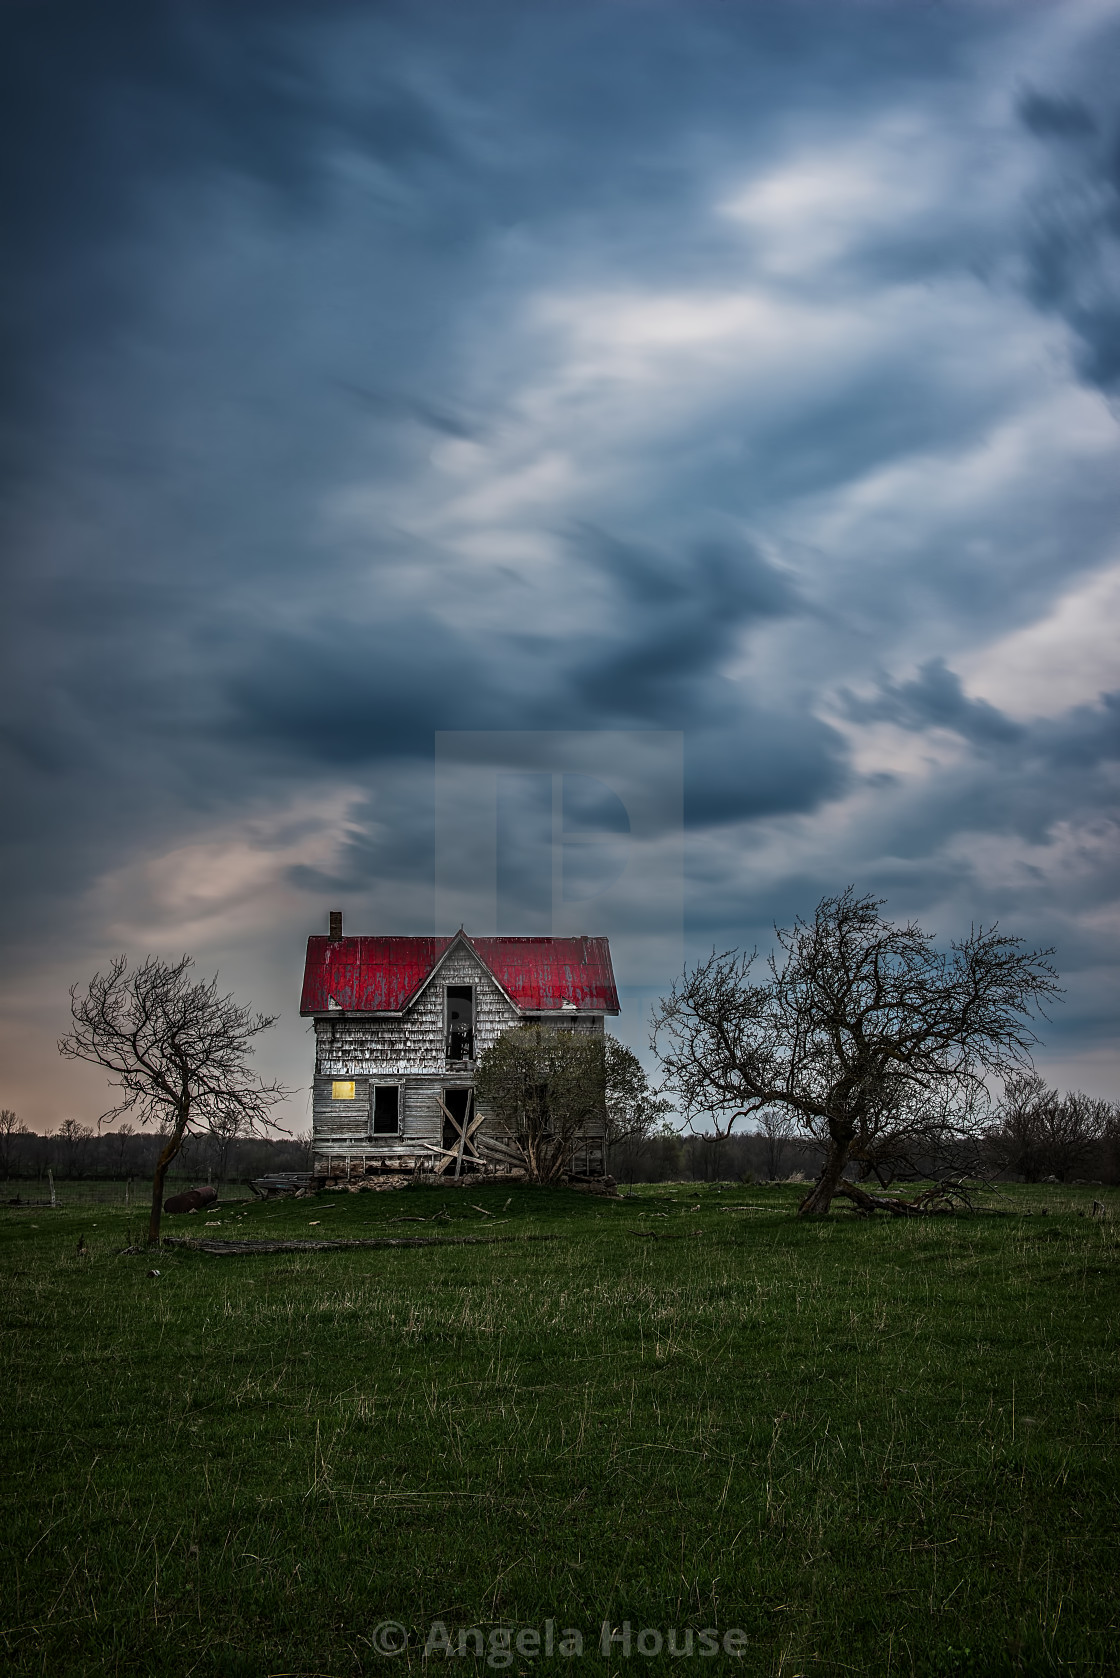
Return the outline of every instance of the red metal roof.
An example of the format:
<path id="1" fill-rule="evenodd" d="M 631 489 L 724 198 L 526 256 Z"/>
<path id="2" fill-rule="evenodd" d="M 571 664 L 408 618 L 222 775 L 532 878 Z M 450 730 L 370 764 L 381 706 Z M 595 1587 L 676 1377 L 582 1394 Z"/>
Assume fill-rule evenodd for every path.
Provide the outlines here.
<path id="1" fill-rule="evenodd" d="M 605 937 L 566 938 L 498 937 L 473 939 L 469 942 L 517 1007 L 528 1010 L 558 1010 L 567 1001 L 579 1009 L 596 1012 L 619 1013 L 619 1006 L 608 941 Z"/>
<path id="2" fill-rule="evenodd" d="M 399 1012 L 409 1004 L 455 939 L 450 937 L 372 936 L 346 937 L 336 940 L 313 934 L 308 940 L 300 1014 L 307 1015 L 335 1011 L 364 1013 Z M 463 941 L 475 952 L 516 1006 L 527 1011 L 558 1011 L 566 1001 L 581 1010 L 616 1014 L 620 1011 L 607 938 L 498 937 L 469 939 Z"/>

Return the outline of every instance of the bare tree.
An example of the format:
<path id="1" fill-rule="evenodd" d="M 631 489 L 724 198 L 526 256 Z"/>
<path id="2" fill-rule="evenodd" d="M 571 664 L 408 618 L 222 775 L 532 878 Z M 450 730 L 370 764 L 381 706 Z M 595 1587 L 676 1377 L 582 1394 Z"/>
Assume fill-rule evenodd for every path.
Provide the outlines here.
<path id="1" fill-rule="evenodd" d="M 112 1133 L 116 1143 L 116 1152 L 117 1156 L 116 1167 L 118 1176 L 124 1176 L 126 1168 L 126 1158 L 131 1137 L 135 1134 L 135 1127 L 128 1122 L 119 1126 L 116 1132 Z"/>
<path id="2" fill-rule="evenodd" d="M 765 1140 L 766 1175 L 771 1180 L 778 1179 L 787 1144 L 795 1134 L 797 1126 L 793 1113 L 786 1107 L 775 1107 L 763 1110 L 759 1115 L 758 1122 L 759 1133 Z"/>
<path id="3" fill-rule="evenodd" d="M 1052 1100 L 1057 1102 L 1057 1092 L 1049 1090 L 1041 1076 L 1032 1072 L 1009 1076 L 1006 1082 L 1004 1094 L 988 1137 L 990 1155 L 998 1169 L 1011 1172 L 1029 1182 L 1039 1181 L 1046 1173 L 1043 1157 L 1043 1108 Z"/>
<path id="4" fill-rule="evenodd" d="M 189 1134 L 205 1130 L 219 1117 L 236 1111 L 248 1129 L 269 1125 L 268 1110 L 290 1092 L 277 1083 L 265 1083 L 252 1075 L 245 1061 L 253 1053 L 253 1040 L 275 1022 L 275 1017 L 252 1012 L 219 993 L 217 976 L 205 983 L 192 979 L 193 960 L 185 955 L 170 965 L 150 956 L 131 970 L 124 955 L 115 959 L 106 974 L 95 974 L 82 994 L 76 985 L 70 990 L 72 1029 L 58 1044 L 60 1054 L 102 1066 L 123 1096 L 106 1118 L 134 1111 L 142 1123 L 156 1122 L 163 1139 L 154 1173 L 148 1243 L 158 1243 L 166 1172 Z"/>
<path id="5" fill-rule="evenodd" d="M 1120 1181 L 1120 1104 L 1110 1104 L 1105 1120 L 1101 1140 L 1101 1161 L 1104 1180 L 1114 1184 Z"/>
<path id="6" fill-rule="evenodd" d="M 13 1162 L 16 1156 L 16 1138 L 30 1134 L 13 1109 L 0 1109 L 0 1172 L 6 1180 L 10 1175 Z"/>
<path id="7" fill-rule="evenodd" d="M 725 1135 L 739 1121 L 779 1107 L 792 1113 L 800 1132 L 826 1150 L 820 1178 L 799 1206 L 803 1216 L 825 1215 L 837 1191 L 861 1196 L 842 1180 L 849 1161 L 890 1143 L 895 1152 L 927 1153 L 960 1135 L 986 1097 L 985 1074 L 1009 1074 L 1027 1066 L 1036 1037 L 1029 1024 L 1031 1010 L 1059 992 L 1048 951 L 1026 951 L 1020 939 L 978 926 L 942 954 L 915 923 L 897 926 L 881 917 L 882 900 L 848 891 L 821 900 L 813 919 L 776 932 L 778 945 L 761 983 L 749 976 L 757 954 L 718 953 L 684 974 L 654 1015 L 653 1045 L 688 1117 L 704 1114 Z"/>
<path id="8" fill-rule="evenodd" d="M 1068 1181 L 1076 1172 L 1084 1171 L 1099 1151 L 1113 1121 L 1113 1106 L 1105 1100 L 1091 1097 L 1079 1091 L 1069 1091 L 1047 1115 L 1047 1151 L 1048 1175 L 1056 1176 L 1062 1182 Z"/>
<path id="9" fill-rule="evenodd" d="M 1009 1077 L 987 1141 L 996 1165 L 1033 1183 L 1051 1175 L 1063 1182 L 1085 1167 L 1105 1141 L 1115 1120 L 1112 1104 L 1073 1091 L 1062 1097 L 1035 1073 Z"/>
<path id="10" fill-rule="evenodd" d="M 719 1181 L 728 1171 L 728 1155 L 727 1138 L 724 1133 L 704 1133 L 690 1135 L 684 1145 L 684 1159 L 692 1179 L 706 1182 Z"/>
<path id="11" fill-rule="evenodd" d="M 68 1118 L 59 1126 L 57 1134 L 60 1145 L 63 1172 L 68 1180 L 81 1175 L 78 1166 L 82 1155 L 85 1151 L 85 1145 L 91 1139 L 93 1132 L 91 1127 L 84 1126 L 75 1118 Z"/>
<path id="12" fill-rule="evenodd" d="M 234 1142 L 249 1131 L 245 1116 L 237 1107 L 230 1107 L 214 1115 L 207 1125 L 209 1150 L 212 1169 L 219 1184 L 225 1179 L 231 1150 Z"/>
<path id="13" fill-rule="evenodd" d="M 480 1130 L 477 1140 L 483 1150 L 524 1168 L 530 1181 L 553 1182 L 571 1167 L 573 1154 L 590 1136 L 603 1135 L 605 1146 L 648 1133 L 668 1109 L 668 1104 L 650 1090 L 642 1068 L 633 1052 L 614 1039 L 547 1025 L 525 1024 L 504 1033 L 480 1058 L 476 1075 L 476 1096 L 490 1109 L 502 1130 L 496 1136 Z"/>

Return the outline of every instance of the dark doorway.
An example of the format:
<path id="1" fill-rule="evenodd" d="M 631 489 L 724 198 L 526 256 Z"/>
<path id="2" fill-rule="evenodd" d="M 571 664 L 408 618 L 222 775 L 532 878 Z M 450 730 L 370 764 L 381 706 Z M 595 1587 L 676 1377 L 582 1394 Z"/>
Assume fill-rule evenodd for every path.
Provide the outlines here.
<path id="1" fill-rule="evenodd" d="M 458 1149 L 460 1137 L 460 1127 L 466 1122 L 472 1091 L 468 1088 L 444 1090 L 443 1094 L 443 1103 L 455 1120 L 454 1124 L 444 1116 L 442 1143 L 445 1149 Z"/>
<path id="2" fill-rule="evenodd" d="M 400 1086 L 379 1086 L 375 1087 L 373 1114 L 373 1135 L 396 1135 L 399 1131 Z"/>

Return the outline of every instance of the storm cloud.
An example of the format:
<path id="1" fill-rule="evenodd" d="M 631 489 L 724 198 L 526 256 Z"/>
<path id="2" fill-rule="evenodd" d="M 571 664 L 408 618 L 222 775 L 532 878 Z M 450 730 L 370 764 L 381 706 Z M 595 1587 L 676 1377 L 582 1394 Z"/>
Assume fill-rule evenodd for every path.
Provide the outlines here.
<path id="1" fill-rule="evenodd" d="M 1120 263 L 1120 6 L 676 5 L 663 0 L 361 4 L 23 1 L 4 9 L 0 196 L 9 253 L 0 287 L 0 473 L 5 580 L 0 735 L 4 780 L 4 1101 L 40 1125 L 97 1102 L 90 1085 L 61 1083 L 51 1047 L 69 984 L 118 949 L 195 952 L 258 1003 L 282 1009 L 277 1069 L 303 1084 L 305 1043 L 294 1015 L 301 942 L 337 898 L 354 927 L 431 930 L 433 734 L 442 730 L 679 730 L 684 733 L 687 949 L 752 942 L 850 880 L 946 936 L 991 918 L 1055 951 L 1069 994 L 1045 1040 L 1053 1074 L 1115 1098 L 1118 726 Z"/>

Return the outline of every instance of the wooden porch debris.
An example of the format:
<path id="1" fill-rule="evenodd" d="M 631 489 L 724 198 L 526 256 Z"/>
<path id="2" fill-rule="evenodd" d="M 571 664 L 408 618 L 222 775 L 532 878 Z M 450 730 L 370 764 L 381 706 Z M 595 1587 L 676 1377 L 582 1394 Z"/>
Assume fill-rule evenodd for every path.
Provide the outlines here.
<path id="1" fill-rule="evenodd" d="M 472 1139 L 483 1120 L 482 1115 L 475 1115 L 472 1122 L 471 1115 L 473 1108 L 473 1090 L 468 1090 L 462 1124 L 458 1121 L 440 1096 L 436 1096 L 437 1104 L 459 1138 L 457 1147 L 452 1150 L 440 1150 L 451 1155 L 436 1168 L 436 1175 L 442 1174 L 454 1160 L 454 1177 L 460 1177 L 464 1160 L 481 1165 L 485 1163 Z M 471 1152 L 466 1153 L 469 1144 Z"/>
<path id="2" fill-rule="evenodd" d="M 311 1188 L 317 1179 L 309 1173 L 291 1172 L 268 1174 L 250 1181 L 249 1187 L 258 1199 L 276 1198 L 285 1195 L 289 1195 Z"/>

